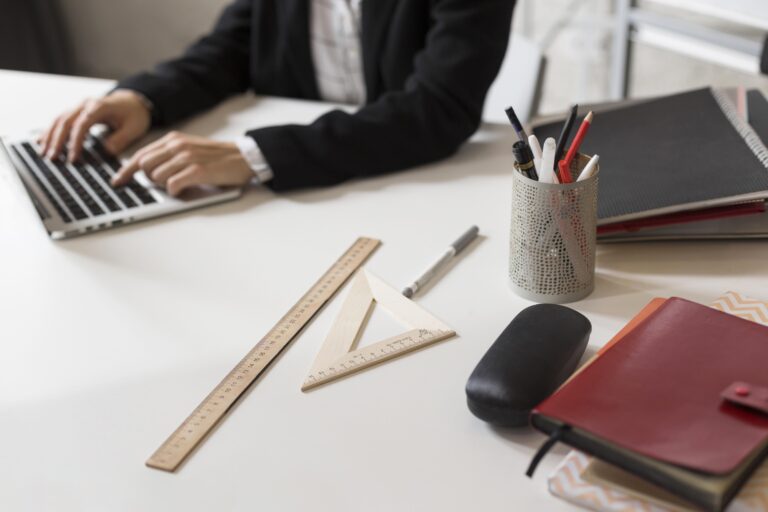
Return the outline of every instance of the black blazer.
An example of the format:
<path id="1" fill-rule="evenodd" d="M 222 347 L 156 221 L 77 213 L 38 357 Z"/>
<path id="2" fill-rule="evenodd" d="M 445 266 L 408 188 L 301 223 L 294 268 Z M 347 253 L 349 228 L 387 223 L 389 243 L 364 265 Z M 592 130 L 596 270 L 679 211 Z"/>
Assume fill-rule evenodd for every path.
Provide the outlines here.
<path id="1" fill-rule="evenodd" d="M 497 73 L 506 50 L 515 0 L 362 0 L 362 43 L 364 76 L 367 89 L 367 104 L 352 115 L 335 109 L 307 125 L 282 125 L 252 130 L 247 134 L 254 137 L 275 175 L 268 185 L 275 190 L 331 185 L 352 178 L 391 172 L 441 159 L 453 153 L 479 126 L 485 95 Z M 133 89 L 147 96 L 155 105 L 154 125 L 164 126 L 209 108 L 230 96 L 250 89 L 259 94 L 319 100 L 309 41 L 309 0 L 237 0 L 225 9 L 212 32 L 191 46 L 182 57 L 160 64 L 155 70 L 121 80 L 119 87 Z"/>

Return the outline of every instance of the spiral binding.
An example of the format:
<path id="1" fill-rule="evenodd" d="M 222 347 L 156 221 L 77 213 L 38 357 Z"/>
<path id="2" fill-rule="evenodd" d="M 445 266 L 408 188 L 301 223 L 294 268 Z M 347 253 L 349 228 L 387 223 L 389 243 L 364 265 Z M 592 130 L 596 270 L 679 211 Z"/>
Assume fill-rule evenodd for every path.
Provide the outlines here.
<path id="1" fill-rule="evenodd" d="M 714 98 L 729 121 L 736 130 L 745 141 L 750 149 L 768 171 L 768 150 L 762 141 L 749 124 L 740 117 L 734 106 L 723 89 L 715 89 L 711 89 Z"/>

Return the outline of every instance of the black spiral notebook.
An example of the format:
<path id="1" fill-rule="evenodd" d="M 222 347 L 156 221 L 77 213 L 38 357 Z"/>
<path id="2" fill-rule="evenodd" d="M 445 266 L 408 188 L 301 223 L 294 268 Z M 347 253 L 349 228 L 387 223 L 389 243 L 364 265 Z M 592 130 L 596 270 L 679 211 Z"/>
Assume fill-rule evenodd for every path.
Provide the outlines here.
<path id="1" fill-rule="evenodd" d="M 581 147 L 582 154 L 600 154 L 598 225 L 603 225 L 687 211 L 768 199 L 768 150 L 751 126 L 741 119 L 723 92 L 711 89 L 700 89 L 635 104 L 596 114 L 589 133 Z M 535 127 L 534 132 L 542 142 L 547 137 L 558 137 L 562 122 L 556 122 Z"/>

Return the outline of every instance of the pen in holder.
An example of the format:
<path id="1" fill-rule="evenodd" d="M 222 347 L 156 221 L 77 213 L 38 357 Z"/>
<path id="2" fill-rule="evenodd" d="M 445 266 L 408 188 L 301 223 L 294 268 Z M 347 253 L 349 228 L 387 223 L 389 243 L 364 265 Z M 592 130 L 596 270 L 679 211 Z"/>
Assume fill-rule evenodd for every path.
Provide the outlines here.
<path id="1" fill-rule="evenodd" d="M 510 246 L 509 277 L 512 290 L 521 297 L 538 302 L 553 303 L 563 303 L 577 301 L 589 295 L 594 290 L 598 182 L 599 168 L 596 168 L 592 176 L 581 181 L 576 180 L 590 159 L 586 155 L 578 154 L 573 158 L 570 169 L 574 182 L 566 184 L 544 183 L 527 178 L 519 172 L 514 172 Z"/>

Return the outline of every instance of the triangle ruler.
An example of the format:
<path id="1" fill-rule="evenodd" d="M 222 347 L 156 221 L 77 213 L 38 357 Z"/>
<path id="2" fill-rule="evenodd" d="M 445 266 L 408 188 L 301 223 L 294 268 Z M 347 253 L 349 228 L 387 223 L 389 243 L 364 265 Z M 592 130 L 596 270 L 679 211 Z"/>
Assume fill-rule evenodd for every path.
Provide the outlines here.
<path id="1" fill-rule="evenodd" d="M 302 386 L 303 392 L 400 356 L 428 345 L 455 336 L 455 332 L 411 300 L 363 268 L 356 274 L 351 283 L 349 292 L 335 321 Z M 364 347 L 355 349 L 357 343 L 371 313 L 374 304 L 378 304 L 391 315 L 409 328 L 406 332 Z"/>

